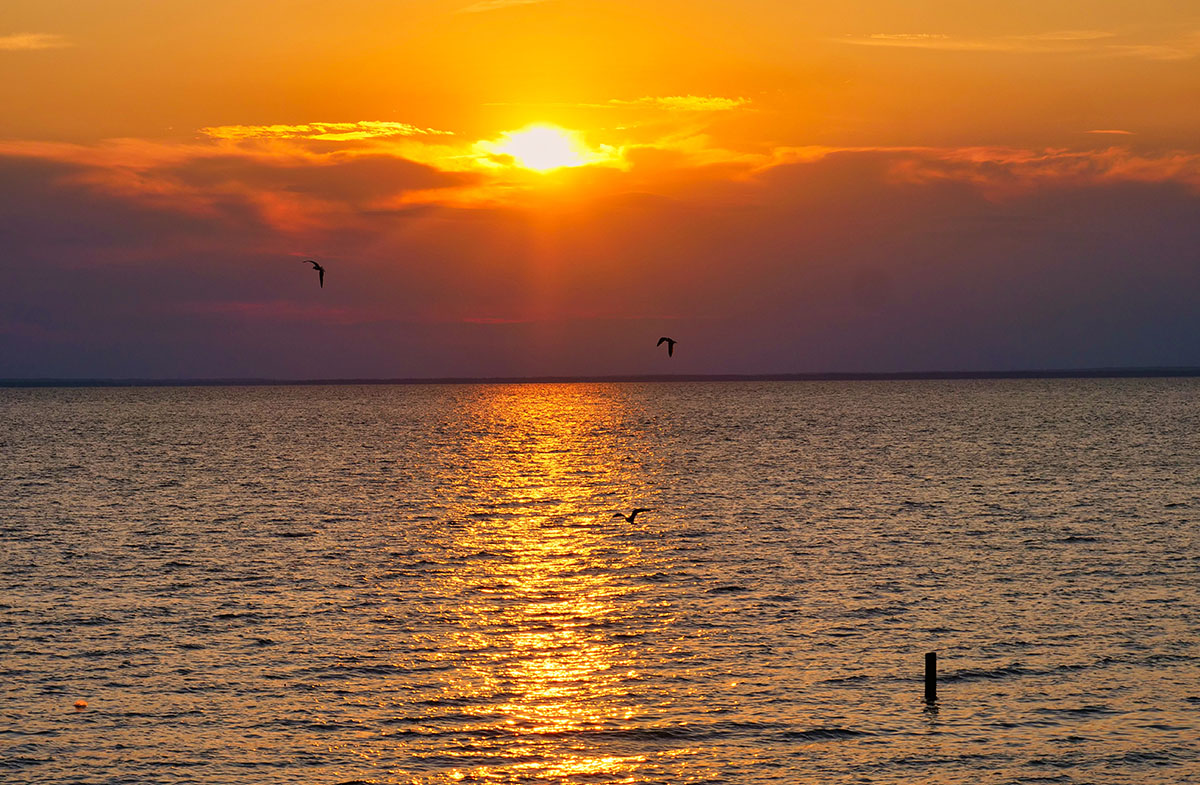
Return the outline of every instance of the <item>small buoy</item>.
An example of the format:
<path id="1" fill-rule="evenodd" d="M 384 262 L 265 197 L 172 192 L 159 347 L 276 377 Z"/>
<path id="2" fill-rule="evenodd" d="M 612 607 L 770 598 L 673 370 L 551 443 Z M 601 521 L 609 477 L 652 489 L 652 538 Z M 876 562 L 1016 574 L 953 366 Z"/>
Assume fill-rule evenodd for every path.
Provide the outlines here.
<path id="1" fill-rule="evenodd" d="M 85 700 L 80 699 L 74 703 L 74 707 L 77 711 L 81 711 L 87 708 L 88 704 Z"/>

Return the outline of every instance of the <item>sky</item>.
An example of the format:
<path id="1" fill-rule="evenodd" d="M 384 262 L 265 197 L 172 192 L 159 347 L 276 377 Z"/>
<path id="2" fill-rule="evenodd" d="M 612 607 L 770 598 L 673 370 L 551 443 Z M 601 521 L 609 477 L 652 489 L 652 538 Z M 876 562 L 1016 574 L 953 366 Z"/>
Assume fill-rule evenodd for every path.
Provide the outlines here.
<path id="1" fill-rule="evenodd" d="M 242 0 L 5 0 L 0 18 L 0 378 L 413 378 L 573 375 L 867 372 L 1200 366 L 1200 6 L 1181 0 L 1019 0 L 997 5 L 968 0 L 739 0 L 345 0 L 341 2 Z M 678 340 L 673 358 L 654 343 L 664 334 Z M 323 288 L 306 258 L 326 268 Z"/>

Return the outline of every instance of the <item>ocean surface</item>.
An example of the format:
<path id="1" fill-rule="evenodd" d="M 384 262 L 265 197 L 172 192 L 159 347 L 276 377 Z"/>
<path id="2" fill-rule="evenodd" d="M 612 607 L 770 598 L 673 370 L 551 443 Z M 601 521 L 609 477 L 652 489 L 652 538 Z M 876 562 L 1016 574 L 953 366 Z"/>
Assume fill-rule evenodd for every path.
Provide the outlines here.
<path id="1" fill-rule="evenodd" d="M 1200 380 L 1125 379 L 626 384 L 28 389 L 0 389 L 0 782 L 31 783 L 758 783 L 1200 783 Z M 923 654 L 939 652 L 939 699 L 923 701 Z M 613 514 L 649 507 L 631 523 Z"/>

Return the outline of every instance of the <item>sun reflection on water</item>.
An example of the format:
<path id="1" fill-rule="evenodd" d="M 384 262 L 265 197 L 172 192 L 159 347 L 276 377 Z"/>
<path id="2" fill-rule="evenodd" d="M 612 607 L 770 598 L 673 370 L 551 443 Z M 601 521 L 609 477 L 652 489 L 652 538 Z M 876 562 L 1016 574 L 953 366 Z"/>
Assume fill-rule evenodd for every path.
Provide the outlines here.
<path id="1" fill-rule="evenodd" d="M 449 478 L 447 486 L 473 489 L 449 503 L 459 553 L 470 555 L 448 578 L 445 596 L 467 598 L 465 603 L 444 610 L 458 620 L 446 644 L 465 654 L 464 666 L 448 673 L 447 696 L 471 696 L 469 709 L 496 741 L 488 753 L 506 763 L 455 769 L 455 779 L 520 772 L 520 776 L 554 777 L 619 774 L 643 759 L 636 755 L 619 755 L 588 742 L 588 734 L 617 729 L 637 713 L 628 685 L 637 678 L 636 654 L 621 635 L 640 606 L 635 578 L 644 568 L 641 546 L 628 536 L 632 527 L 611 513 L 646 492 L 642 461 L 631 461 L 620 439 L 623 404 L 610 390 L 550 385 L 538 388 L 483 388 L 462 414 L 474 420 L 475 439 L 458 476 Z"/>

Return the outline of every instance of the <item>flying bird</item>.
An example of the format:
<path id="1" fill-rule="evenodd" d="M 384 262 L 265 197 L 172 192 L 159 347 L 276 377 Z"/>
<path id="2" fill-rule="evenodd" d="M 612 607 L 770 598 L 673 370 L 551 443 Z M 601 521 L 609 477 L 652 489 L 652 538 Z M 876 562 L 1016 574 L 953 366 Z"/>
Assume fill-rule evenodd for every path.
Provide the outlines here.
<path id="1" fill-rule="evenodd" d="M 664 336 L 657 341 L 656 346 L 659 346 L 666 342 L 668 346 L 668 357 L 673 356 L 673 348 L 676 343 L 674 339 Z"/>
<path id="2" fill-rule="evenodd" d="M 651 512 L 652 510 L 648 508 L 635 508 L 628 516 L 620 512 L 614 512 L 613 517 L 621 517 L 628 522 L 633 523 L 637 515 L 644 512 Z"/>
<path id="3" fill-rule="evenodd" d="M 313 265 L 313 269 L 319 273 L 319 279 L 320 287 L 323 288 L 323 281 L 325 270 L 325 268 L 313 260 L 304 260 L 303 264 L 304 263 L 309 263 Z"/>

